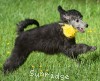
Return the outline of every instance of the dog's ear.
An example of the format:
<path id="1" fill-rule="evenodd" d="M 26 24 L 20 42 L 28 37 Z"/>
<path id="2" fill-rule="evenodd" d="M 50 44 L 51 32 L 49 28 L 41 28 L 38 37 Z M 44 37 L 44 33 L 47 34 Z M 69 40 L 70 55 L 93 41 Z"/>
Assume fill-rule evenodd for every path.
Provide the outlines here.
<path id="1" fill-rule="evenodd" d="M 68 16 L 66 11 L 59 5 L 58 8 L 58 12 L 59 10 L 61 20 L 66 22 L 67 21 L 70 19 L 70 16 Z"/>
<path id="2" fill-rule="evenodd" d="M 64 16 L 63 14 L 63 18 L 67 20 L 68 20 L 72 17 L 70 15 L 69 17 L 66 13 Z"/>
<path id="3" fill-rule="evenodd" d="M 65 14 L 66 11 L 59 5 L 58 8 L 59 13 L 61 14 Z"/>

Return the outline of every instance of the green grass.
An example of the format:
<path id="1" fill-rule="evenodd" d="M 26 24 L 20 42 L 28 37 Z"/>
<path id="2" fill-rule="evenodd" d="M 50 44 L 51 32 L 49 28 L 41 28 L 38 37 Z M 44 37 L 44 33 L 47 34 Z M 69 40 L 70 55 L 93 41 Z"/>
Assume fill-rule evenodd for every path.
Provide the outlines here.
<path id="1" fill-rule="evenodd" d="M 99 42 L 100 36 L 100 4 L 99 0 L 96 3 L 96 0 L 71 0 L 0 0 L 0 81 L 100 81 L 100 40 Z M 46 24 L 57 21 L 59 21 L 59 14 L 57 10 L 57 6 L 60 5 L 65 9 L 67 10 L 73 8 L 78 10 L 82 13 L 84 17 L 83 20 L 87 22 L 89 24 L 89 28 L 87 30 L 86 28 L 86 33 L 83 34 L 79 33 L 77 34 L 76 39 L 77 43 L 85 43 L 85 44 L 97 46 L 97 50 L 94 52 L 89 52 L 83 55 L 81 55 L 78 57 L 81 61 L 80 63 L 76 60 L 71 59 L 67 57 L 62 54 L 56 55 L 50 56 L 52 55 L 47 55 L 41 52 L 33 52 L 29 57 L 23 66 L 22 66 L 17 70 L 14 73 L 4 76 L 1 70 L 2 70 L 3 63 L 4 63 L 7 58 L 10 54 L 12 49 L 13 48 L 16 35 L 16 23 L 17 23 L 21 20 L 25 19 L 26 18 L 32 18 L 37 19 L 40 23 L 41 25 Z M 34 69 L 34 73 L 38 73 L 36 74 L 43 72 L 43 73 L 47 73 L 50 75 L 46 76 L 46 77 L 41 74 L 40 78 L 34 75 L 35 76 L 30 76 L 30 72 L 33 68 Z M 65 79 L 68 78 L 67 75 L 69 76 L 69 79 Z M 31 67 L 34 66 L 34 68 Z"/>

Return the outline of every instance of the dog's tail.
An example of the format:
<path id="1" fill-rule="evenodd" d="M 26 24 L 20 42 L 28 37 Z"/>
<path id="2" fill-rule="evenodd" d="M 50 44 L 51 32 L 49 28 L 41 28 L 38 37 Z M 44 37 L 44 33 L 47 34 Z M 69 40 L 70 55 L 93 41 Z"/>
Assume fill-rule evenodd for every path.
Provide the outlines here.
<path id="1" fill-rule="evenodd" d="M 24 31 L 24 27 L 25 28 L 29 25 L 35 24 L 38 28 L 39 26 L 39 24 L 37 20 L 31 19 L 25 19 L 25 20 L 20 22 L 17 24 L 18 30 L 17 29 L 18 34 L 20 34 Z"/>

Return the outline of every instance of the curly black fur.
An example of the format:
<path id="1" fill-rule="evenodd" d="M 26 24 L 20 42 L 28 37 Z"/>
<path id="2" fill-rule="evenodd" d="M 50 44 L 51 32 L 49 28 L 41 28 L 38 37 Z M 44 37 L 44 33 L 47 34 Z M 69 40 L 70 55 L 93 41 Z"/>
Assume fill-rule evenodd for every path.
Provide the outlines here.
<path id="1" fill-rule="evenodd" d="M 59 23 L 60 22 L 53 23 L 39 27 L 33 29 L 27 30 L 29 31 L 24 31 L 24 28 L 28 26 L 29 25 L 34 23 L 34 20 L 31 19 L 31 21 L 29 20 L 25 20 L 25 24 L 24 22 L 23 24 L 24 21 L 20 22 L 22 24 L 19 24 L 19 32 L 21 32 L 16 39 L 15 42 L 14 48 L 11 55 L 7 60 L 4 65 L 3 70 L 4 68 L 4 73 L 9 72 L 11 72 L 15 70 L 24 63 L 29 55 L 32 51 L 41 51 L 46 53 L 47 54 L 52 54 L 59 53 L 59 52 L 63 53 L 68 56 L 72 58 L 77 58 L 78 55 L 82 53 L 84 53 L 88 51 L 93 51 L 97 48 L 96 47 L 85 45 L 87 44 L 76 44 L 75 39 L 75 38 L 70 39 L 64 36 L 61 26 Z M 79 16 L 80 14 L 78 12 L 74 11 L 72 12 L 78 13 Z M 39 26 L 37 22 L 35 22 L 37 26 Z"/>

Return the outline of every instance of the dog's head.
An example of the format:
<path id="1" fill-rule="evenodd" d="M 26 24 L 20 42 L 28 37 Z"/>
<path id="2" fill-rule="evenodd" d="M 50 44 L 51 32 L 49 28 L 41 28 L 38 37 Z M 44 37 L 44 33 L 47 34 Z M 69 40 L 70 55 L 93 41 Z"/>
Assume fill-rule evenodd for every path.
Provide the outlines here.
<path id="1" fill-rule="evenodd" d="M 58 10 L 60 14 L 60 17 L 63 22 L 71 25 L 76 28 L 79 32 L 83 32 L 81 33 L 85 32 L 85 28 L 89 27 L 88 26 L 88 24 L 82 21 L 83 16 L 82 15 L 80 12 L 74 9 L 69 10 L 65 11 L 61 6 L 58 6 Z"/>

